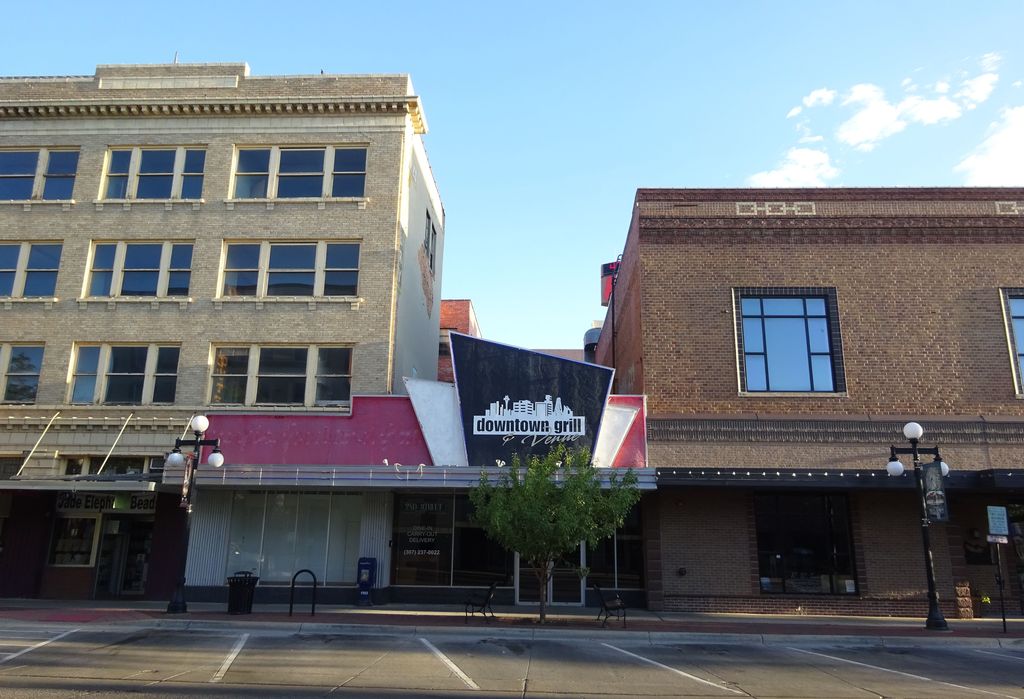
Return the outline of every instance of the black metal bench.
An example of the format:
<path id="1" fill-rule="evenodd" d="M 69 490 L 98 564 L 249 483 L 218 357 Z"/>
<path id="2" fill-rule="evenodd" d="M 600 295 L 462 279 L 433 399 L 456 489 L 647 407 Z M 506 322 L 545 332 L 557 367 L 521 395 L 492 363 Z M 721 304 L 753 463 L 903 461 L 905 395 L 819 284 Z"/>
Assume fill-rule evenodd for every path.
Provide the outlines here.
<path id="1" fill-rule="evenodd" d="M 624 629 L 626 622 L 627 609 L 622 599 L 616 594 L 614 598 L 609 600 L 599 585 L 595 584 L 593 586 L 597 592 L 601 603 L 601 607 L 596 620 L 603 620 L 602 626 L 606 627 L 609 618 L 613 616 L 617 618 L 621 618 Z"/>
<path id="2" fill-rule="evenodd" d="M 468 598 L 465 603 L 465 623 L 468 623 L 468 619 L 477 613 L 481 613 L 488 622 L 488 611 L 491 619 L 496 617 L 491 606 L 496 590 L 497 582 L 492 582 L 486 593 L 473 595 Z"/>

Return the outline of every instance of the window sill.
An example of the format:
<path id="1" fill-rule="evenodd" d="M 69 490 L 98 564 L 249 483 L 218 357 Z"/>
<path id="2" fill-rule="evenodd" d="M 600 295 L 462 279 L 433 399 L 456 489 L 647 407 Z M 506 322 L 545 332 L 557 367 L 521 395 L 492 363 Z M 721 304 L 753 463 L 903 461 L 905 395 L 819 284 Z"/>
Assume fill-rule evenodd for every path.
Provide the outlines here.
<path id="1" fill-rule="evenodd" d="M 836 392 L 802 392 L 762 391 L 758 392 L 740 391 L 737 396 L 745 398 L 845 398 L 849 398 L 848 391 Z"/>
<path id="2" fill-rule="evenodd" d="M 0 200 L 0 206 L 19 206 L 28 211 L 34 206 L 42 206 L 46 207 L 59 206 L 64 210 L 69 210 L 76 204 L 76 200 L 72 199 L 68 200 L 52 200 L 33 199 L 29 200 Z"/>
<path id="3" fill-rule="evenodd" d="M 301 303 L 307 305 L 308 310 L 315 310 L 318 304 L 349 304 L 352 310 L 359 310 L 365 302 L 364 298 L 355 296 L 335 297 L 275 296 L 277 297 L 218 297 L 213 300 L 214 308 L 218 310 L 222 309 L 225 304 L 254 304 L 257 310 L 262 309 L 265 304 L 290 304 Z"/>
<path id="4" fill-rule="evenodd" d="M 78 299 L 78 305 L 80 309 L 86 308 L 91 304 L 105 304 L 109 308 L 114 308 L 119 304 L 149 304 L 151 308 L 158 308 L 162 305 L 171 304 L 176 304 L 182 309 L 186 309 L 193 300 L 191 297 L 88 297 Z"/>
<path id="5" fill-rule="evenodd" d="M 355 204 L 357 209 L 365 209 L 369 200 L 368 197 L 310 197 L 306 198 L 278 198 L 274 199 L 264 198 L 224 199 L 225 208 L 232 211 L 237 204 L 257 204 L 264 205 L 267 210 L 273 210 L 277 204 L 308 204 L 315 203 L 320 210 L 325 209 L 327 204 Z"/>
<path id="6" fill-rule="evenodd" d="M 175 205 L 184 206 L 188 206 L 193 210 L 199 210 L 202 204 L 205 204 L 205 199 L 108 199 L 94 200 L 95 210 L 99 211 L 103 210 L 106 205 L 113 207 L 118 207 L 122 210 L 130 210 L 133 205 L 141 205 L 145 206 L 154 205 L 162 205 L 165 210 L 172 210 Z"/>
<path id="7" fill-rule="evenodd" d="M 30 297 L 26 298 L 22 297 L 11 297 L 2 299 L 3 307 L 6 311 L 12 309 L 15 304 L 43 304 L 46 309 L 52 308 L 54 303 L 59 301 L 59 297 Z"/>

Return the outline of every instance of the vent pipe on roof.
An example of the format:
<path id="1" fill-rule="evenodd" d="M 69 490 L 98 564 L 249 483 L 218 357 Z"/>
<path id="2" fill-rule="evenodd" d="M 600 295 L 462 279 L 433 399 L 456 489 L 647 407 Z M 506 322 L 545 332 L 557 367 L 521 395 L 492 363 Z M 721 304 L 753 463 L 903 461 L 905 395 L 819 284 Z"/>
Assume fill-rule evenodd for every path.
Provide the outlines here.
<path id="1" fill-rule="evenodd" d="M 596 352 L 601 332 L 601 328 L 591 328 L 584 333 L 584 342 L 583 346 L 584 352 L 584 361 L 591 363 L 596 363 Z"/>

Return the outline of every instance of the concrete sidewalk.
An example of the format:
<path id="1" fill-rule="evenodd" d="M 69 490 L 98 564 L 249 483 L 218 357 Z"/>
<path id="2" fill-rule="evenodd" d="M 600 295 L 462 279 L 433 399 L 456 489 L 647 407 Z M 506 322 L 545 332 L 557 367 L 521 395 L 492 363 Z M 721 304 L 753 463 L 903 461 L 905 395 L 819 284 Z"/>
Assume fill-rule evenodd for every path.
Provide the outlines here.
<path id="1" fill-rule="evenodd" d="M 495 607 L 497 619 L 484 621 L 480 616 L 467 620 L 461 607 L 446 605 L 390 605 L 363 607 L 328 605 L 318 606 L 315 617 L 309 615 L 309 604 L 296 604 L 294 616 L 288 616 L 287 605 L 256 605 L 251 615 L 228 615 L 224 603 L 189 603 L 188 614 L 166 615 L 166 602 L 76 601 L 23 599 L 0 599 L 0 623 L 117 626 L 178 629 L 243 628 L 283 633 L 417 633 L 422 630 L 518 635 L 541 638 L 567 635 L 585 637 L 610 634 L 644 635 L 696 642 L 767 642 L 767 638 L 790 639 L 829 639 L 833 642 L 925 643 L 974 640 L 995 645 L 1024 645 L 1024 619 L 1017 615 L 1007 618 L 1007 632 L 1003 633 L 1001 619 L 949 620 L 950 632 L 925 630 L 923 618 L 810 616 L 655 612 L 630 609 L 625 627 L 613 618 L 605 628 L 596 620 L 597 608 L 554 608 L 544 626 L 538 625 L 536 607 Z"/>

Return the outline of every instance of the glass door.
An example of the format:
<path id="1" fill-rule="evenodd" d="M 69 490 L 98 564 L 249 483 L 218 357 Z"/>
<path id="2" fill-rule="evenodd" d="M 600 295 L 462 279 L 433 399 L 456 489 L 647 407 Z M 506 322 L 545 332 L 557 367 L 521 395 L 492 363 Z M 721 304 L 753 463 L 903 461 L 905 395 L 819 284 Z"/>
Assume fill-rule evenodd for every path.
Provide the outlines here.
<path id="1" fill-rule="evenodd" d="M 584 601 L 586 579 L 579 575 L 578 570 L 585 565 L 585 548 L 579 545 L 574 553 L 556 562 L 548 582 L 547 595 L 548 604 L 557 605 L 572 605 L 581 606 Z M 516 604 L 539 604 L 539 582 L 534 570 L 521 560 L 518 553 L 515 556 L 515 580 Z"/>

